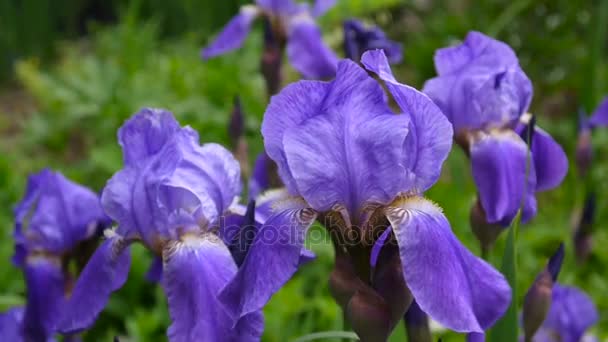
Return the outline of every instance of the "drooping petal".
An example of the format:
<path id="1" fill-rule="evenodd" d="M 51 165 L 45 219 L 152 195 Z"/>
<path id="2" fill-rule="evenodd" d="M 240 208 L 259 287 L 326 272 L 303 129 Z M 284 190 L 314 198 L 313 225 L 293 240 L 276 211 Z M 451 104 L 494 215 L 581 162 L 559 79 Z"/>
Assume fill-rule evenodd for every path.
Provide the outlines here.
<path id="1" fill-rule="evenodd" d="M 5 312 L 0 314 L 0 336 L 7 341 L 19 342 L 23 342 L 22 328 L 22 324 L 25 311 L 25 307 L 17 307 L 10 309 Z"/>
<path id="2" fill-rule="evenodd" d="M 472 170 L 474 180 L 478 190 L 481 203 L 489 223 L 498 223 L 504 226 L 508 226 L 516 215 L 525 198 L 525 203 L 521 221 L 527 221 L 535 215 L 536 205 L 534 195 L 536 178 L 534 170 L 534 163 L 526 161 L 529 155 L 526 143 L 512 131 L 506 131 L 488 135 L 483 133 L 475 139 L 470 149 Z"/>
<path id="3" fill-rule="evenodd" d="M 279 290 L 292 276 L 300 265 L 304 242 L 307 230 L 316 218 L 316 213 L 300 200 L 293 199 L 282 203 L 280 210 L 268 219 L 258 232 L 243 263 L 235 276 L 226 285 L 222 290 L 219 298 L 226 306 L 230 317 L 235 322 L 240 318 L 244 317 L 261 309 L 275 292 Z"/>
<path id="4" fill-rule="evenodd" d="M 321 31 L 312 18 L 305 16 L 297 16 L 289 22 L 287 49 L 287 54 L 289 61 L 294 68 L 306 77 L 312 79 L 320 79 L 335 77 L 338 59 L 334 52 L 323 42 Z"/>
<path id="5" fill-rule="evenodd" d="M 602 101 L 595 111 L 594 111 L 589 119 L 589 124 L 593 127 L 603 127 L 608 126 L 608 96 L 602 100 Z"/>
<path id="6" fill-rule="evenodd" d="M 312 10 L 312 14 L 314 17 L 318 17 L 324 14 L 335 5 L 336 1 L 337 0 L 315 0 L 314 5 Z"/>
<path id="7" fill-rule="evenodd" d="M 533 138 L 533 142 L 531 146 L 532 154 L 536 176 L 536 191 L 545 191 L 556 187 L 562 182 L 566 175 L 568 170 L 568 159 L 563 149 L 547 132 L 536 126 Z"/>
<path id="8" fill-rule="evenodd" d="M 201 52 L 202 59 L 208 59 L 216 56 L 221 55 L 241 47 L 251 29 L 252 23 L 259 14 L 259 9 L 254 6 L 247 5 L 240 8 L 240 12 L 228 22 L 219 35 L 205 48 Z"/>
<path id="9" fill-rule="evenodd" d="M 543 324 L 542 330 L 548 330 L 556 334 L 565 342 L 572 342 L 579 341 L 586 331 L 598 321 L 599 317 L 598 312 L 593 302 L 589 296 L 582 291 L 574 287 L 555 284 L 553 285 L 552 301 L 548 316 Z"/>
<path id="10" fill-rule="evenodd" d="M 64 302 L 65 284 L 65 280 L 59 260 L 53 259 L 49 259 L 41 256 L 39 257 L 32 257 L 27 260 L 25 268 L 25 279 L 27 287 L 27 303 L 25 309 L 23 320 L 23 332 L 25 340 L 30 341 L 44 341 L 53 336 L 54 328 L 57 319 Z"/>
<path id="11" fill-rule="evenodd" d="M 405 281 L 421 309 L 438 322 L 450 329 L 461 332 L 481 332 L 490 326 L 506 311 L 511 299 L 510 287 L 504 277 L 489 264 L 473 255 L 459 242 L 452 232 L 449 223 L 439 208 L 426 199 L 411 197 L 397 200 L 386 209 L 387 216 L 392 226 L 398 242 Z"/>
<path id="12" fill-rule="evenodd" d="M 452 130 L 451 125 L 435 104 L 425 95 L 406 85 L 400 83 L 394 78 L 385 55 L 380 49 L 363 53 L 362 62 L 365 67 L 376 74 L 385 82 L 391 94 L 403 112 L 411 118 L 406 144 L 407 150 L 403 153 L 406 157 L 405 166 L 411 172 L 416 190 L 424 191 L 434 184 L 439 177 L 442 165 L 452 147 Z"/>
<path id="13" fill-rule="evenodd" d="M 173 243 L 164 249 L 163 256 L 165 266 L 162 283 L 167 295 L 170 314 L 172 323 L 168 330 L 169 339 L 173 342 L 201 340 L 202 341 L 254 341 L 259 340 L 261 333 L 261 327 L 258 320 L 251 320 L 251 324 L 245 324 L 237 325 L 237 329 L 233 330 L 233 324 L 217 297 L 219 292 L 235 275 L 237 267 L 225 245 L 216 237 L 210 236 L 185 236 L 181 241 Z"/>
<path id="14" fill-rule="evenodd" d="M 104 308 L 111 294 L 123 286 L 127 279 L 130 266 L 130 254 L 128 246 L 129 242 L 116 234 L 104 241 L 97 249 L 81 273 L 65 306 L 56 329 L 64 333 L 72 333 L 81 331 L 93 325 L 98 315 Z"/>

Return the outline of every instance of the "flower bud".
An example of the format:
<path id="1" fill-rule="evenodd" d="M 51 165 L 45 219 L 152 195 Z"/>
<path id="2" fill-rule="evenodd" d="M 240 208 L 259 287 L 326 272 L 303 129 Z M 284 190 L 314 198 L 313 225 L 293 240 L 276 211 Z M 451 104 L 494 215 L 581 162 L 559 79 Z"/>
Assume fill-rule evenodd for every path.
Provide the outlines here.
<path id="1" fill-rule="evenodd" d="M 269 18 L 264 18 L 264 49 L 260 64 L 261 72 L 264 78 L 269 97 L 279 92 L 282 77 L 282 73 L 281 69 L 283 53 L 283 48 L 285 44 L 278 33 L 274 30 Z"/>
<path id="2" fill-rule="evenodd" d="M 534 282 L 526 294 L 524 299 L 522 320 L 523 320 L 524 333 L 525 341 L 531 341 L 533 336 L 543 323 L 548 313 L 551 303 L 553 286 L 556 281 L 559 274 L 564 257 L 564 245 L 562 243 L 550 259 L 545 268 L 536 278 Z"/>
<path id="3" fill-rule="evenodd" d="M 355 293 L 350 300 L 347 307 L 347 316 L 354 330 L 362 342 L 379 342 L 387 340 L 391 332 L 390 324 L 391 316 L 390 309 L 385 300 L 369 286 L 364 286 Z"/>
<path id="4" fill-rule="evenodd" d="M 470 224 L 473 232 L 477 239 L 479 240 L 482 252 L 485 255 L 491 249 L 499 235 L 504 229 L 500 224 L 492 224 L 487 222 L 485 213 L 478 198 L 470 210 Z"/>
<path id="5" fill-rule="evenodd" d="M 576 165 L 580 175 L 584 177 L 588 173 L 592 160 L 592 145 L 591 126 L 584 112 L 579 110 L 579 126 L 577 142 L 576 147 L 575 157 Z"/>
<path id="6" fill-rule="evenodd" d="M 408 341 L 425 342 L 432 342 L 432 337 L 429 326 L 428 318 L 426 314 L 421 309 L 415 301 L 413 301 L 405 314 L 404 319 L 407 335 L 408 337 Z"/>
<path id="7" fill-rule="evenodd" d="M 595 193 L 592 192 L 586 195 L 585 203 L 581 217 L 574 232 L 574 240 L 575 254 L 578 262 L 581 263 L 585 261 L 590 255 L 592 246 L 592 239 L 593 223 L 595 215 L 596 201 Z"/>
<path id="8" fill-rule="evenodd" d="M 354 267 L 348 255 L 347 254 L 337 253 L 336 255 L 334 268 L 331 273 L 329 279 L 329 289 L 336 302 L 346 311 L 346 308 L 351 298 L 357 290 L 365 286 L 365 285 L 358 277 L 355 272 Z"/>

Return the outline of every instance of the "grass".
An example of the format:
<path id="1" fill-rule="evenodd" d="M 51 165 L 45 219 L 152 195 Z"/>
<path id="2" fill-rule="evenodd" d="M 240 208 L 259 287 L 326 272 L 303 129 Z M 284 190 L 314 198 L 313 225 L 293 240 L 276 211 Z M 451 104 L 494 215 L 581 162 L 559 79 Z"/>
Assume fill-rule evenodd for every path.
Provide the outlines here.
<path id="1" fill-rule="evenodd" d="M 131 19 L 112 27 L 98 27 L 88 39 L 62 43 L 58 60 L 48 68 L 35 59 L 22 60 L 16 66 L 16 75 L 23 90 L 19 106 L 0 106 L 0 216 L 0 259 L 8 266 L 0 268 L 0 311 L 24 301 L 24 285 L 20 272 L 8 264 L 12 251 L 12 217 L 10 208 L 22 195 L 27 174 L 49 166 L 98 191 L 121 164 L 121 154 L 116 139 L 116 130 L 126 118 L 144 106 L 163 107 L 173 111 L 181 123 L 191 125 L 200 132 L 201 140 L 227 143 L 226 126 L 234 95 L 240 95 L 247 117 L 247 137 L 252 157 L 262 150 L 259 127 L 266 102 L 262 80 L 258 72 L 260 32 L 252 35 L 244 48 L 227 56 L 204 63 L 198 57 L 202 37 L 187 33 L 173 39 L 161 39 L 159 22 Z M 346 15 L 362 15 L 387 27 L 391 37 L 401 37 L 405 47 L 405 62 L 395 69 L 399 80 L 417 87 L 434 74 L 432 56 L 434 50 L 462 37 L 469 29 L 492 30 L 515 47 L 536 89 L 532 111 L 539 116 L 538 124 L 551 132 L 564 147 L 572 160 L 576 135 L 575 120 L 579 99 L 584 98 L 584 78 L 576 71 L 587 66 L 585 42 L 578 39 L 593 15 L 586 9 L 561 1 L 530 4 L 521 0 L 516 7 L 502 12 L 503 1 L 487 1 L 475 8 L 450 5 L 427 8 L 418 3 L 396 6 L 397 1 L 343 1 L 322 20 L 328 41 L 337 48 L 340 43 L 339 21 Z M 608 192 L 608 163 L 598 158 L 608 152 L 608 132 L 599 130 L 595 135 L 596 159 L 590 180 L 578 178 L 573 164 L 565 182 L 557 189 L 539 195 L 539 214 L 531 223 L 520 227 L 517 244 L 518 256 L 517 291 L 523 295 L 560 241 L 566 241 L 567 254 L 560 282 L 581 287 L 591 295 L 601 312 L 602 321 L 593 330 L 602 337 L 608 337 L 608 289 L 604 269 L 608 262 L 608 254 L 603 248 L 608 242 L 608 198 L 601 195 Z M 326 242 L 309 246 L 317 253 L 317 260 L 305 266 L 271 301 L 265 309 L 266 319 L 265 341 L 286 341 L 317 332 L 342 330 L 342 314 L 327 291 L 327 278 L 332 266 L 333 250 Z M 127 285 L 115 294 L 87 339 L 108 341 L 115 335 L 129 336 L 132 340 L 155 340 L 163 338 L 169 322 L 162 288 L 143 281 L 151 256 L 140 246 L 133 251 L 133 266 Z M 467 161 L 462 152 L 455 148 L 445 164 L 441 180 L 425 195 L 442 206 L 456 234 L 470 249 L 479 255 L 479 248 L 468 226 L 468 216 L 475 194 Z M 578 266 L 573 257 L 571 223 L 584 198 L 585 183 L 590 183 L 599 196 L 593 254 L 587 263 Z M 597 82 L 593 86 L 605 85 L 606 61 L 594 52 Z M 500 265 L 505 238 L 505 233 L 488 259 L 495 265 Z M 463 337 L 447 332 L 436 332 L 445 341 L 460 341 Z M 403 329 L 400 325 L 391 341 L 404 341 Z M 287 79 L 298 78 L 291 70 Z"/>

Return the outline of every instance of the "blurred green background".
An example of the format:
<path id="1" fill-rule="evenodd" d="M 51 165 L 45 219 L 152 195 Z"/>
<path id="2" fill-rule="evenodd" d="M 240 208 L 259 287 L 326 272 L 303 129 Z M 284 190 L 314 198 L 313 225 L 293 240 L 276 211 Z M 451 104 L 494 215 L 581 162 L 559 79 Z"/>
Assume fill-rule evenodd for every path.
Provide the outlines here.
<path id="1" fill-rule="evenodd" d="M 109 177 L 123 165 L 115 132 L 125 119 L 143 106 L 164 107 L 174 112 L 182 124 L 188 124 L 199 130 L 202 141 L 228 142 L 226 129 L 234 95 L 240 95 L 247 117 L 247 134 L 251 158 L 262 150 L 259 127 L 266 102 L 264 83 L 258 71 L 262 27 L 258 25 L 241 50 L 205 63 L 199 57 L 200 49 L 236 12 L 243 1 L 229 0 L 137 1 L 113 0 L 0 0 L 0 289 L 0 311 L 23 303 L 25 291 L 22 275 L 9 261 L 12 251 L 12 207 L 22 196 L 27 174 L 48 166 L 63 172 L 67 177 L 100 191 Z M 321 21 L 326 42 L 340 52 L 342 19 L 356 16 L 384 28 L 391 38 L 404 43 L 405 61 L 393 68 L 399 81 L 418 87 L 435 74 L 432 59 L 434 50 L 460 40 L 472 28 L 510 43 L 536 88 L 531 111 L 538 115 L 538 122 L 561 143 L 572 161 L 577 132 L 577 109 L 584 108 L 590 113 L 608 91 L 607 31 L 608 1 L 545 1 L 507 0 L 464 1 L 341 0 Z M 591 295 L 603 318 L 592 331 L 608 339 L 608 277 L 605 272 L 608 261 L 608 195 L 607 171 L 608 132 L 600 129 L 594 133 L 595 158 L 591 175 L 581 180 L 573 165 L 561 188 L 539 195 L 539 216 L 521 229 L 518 238 L 518 290 L 522 295 L 560 241 L 566 241 L 567 255 L 560 282 L 581 287 Z M 342 329 L 342 314 L 331 298 L 326 285 L 333 258 L 330 244 L 316 243 L 310 246 L 318 255 L 317 261 L 305 266 L 267 305 L 264 341 L 287 341 L 313 332 Z M 163 340 L 169 322 L 162 288 L 143 280 L 151 257 L 142 247 L 135 247 L 133 267 L 127 285 L 115 294 L 94 328 L 84 337 L 92 341 L 108 341 L 116 334 L 133 341 Z M 477 254 L 480 250 L 468 226 L 468 213 L 475 196 L 467 162 L 461 150 L 454 149 L 445 165 L 442 178 L 427 196 L 442 205 L 458 237 Z M 595 221 L 594 248 L 589 262 L 578 265 L 573 257 L 572 228 L 587 189 L 594 189 L 598 196 L 598 211 Z M 499 266 L 504 235 L 490 257 Z M 462 341 L 462 336 L 438 330 L 444 341 Z M 400 326 L 392 340 L 406 340 Z M 290 69 L 287 79 L 296 80 L 298 75 Z"/>

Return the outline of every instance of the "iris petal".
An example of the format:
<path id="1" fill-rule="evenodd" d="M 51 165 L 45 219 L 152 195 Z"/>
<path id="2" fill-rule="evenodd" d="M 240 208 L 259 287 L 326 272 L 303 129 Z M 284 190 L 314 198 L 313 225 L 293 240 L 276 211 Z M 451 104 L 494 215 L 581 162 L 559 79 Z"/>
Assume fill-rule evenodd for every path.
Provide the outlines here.
<path id="1" fill-rule="evenodd" d="M 527 163 L 528 148 L 525 142 L 513 132 L 504 132 L 491 135 L 483 135 L 473 143 L 470 149 L 473 177 L 479 193 L 479 197 L 489 223 L 498 223 L 504 226 L 509 226 L 523 202 L 522 222 L 528 222 L 536 213 L 536 201 L 534 195 L 536 180 L 534 162 Z"/>
<path id="2" fill-rule="evenodd" d="M 239 13 L 228 22 L 220 34 L 205 48 L 201 52 L 201 54 L 204 59 L 208 59 L 231 51 L 237 49 L 242 46 L 245 39 L 249 33 L 253 22 L 258 15 L 258 10 L 252 6 L 243 6 Z"/>
<path id="3" fill-rule="evenodd" d="M 23 332 L 26 341 L 44 341 L 53 336 L 56 321 L 64 303 L 65 283 L 65 278 L 58 260 L 50 260 L 43 257 L 35 257 L 28 260 L 25 267 L 25 278 L 27 285 L 27 303 L 25 310 L 23 321 Z"/>
<path id="4" fill-rule="evenodd" d="M 320 29 L 312 19 L 304 16 L 294 18 L 290 23 L 287 46 L 287 55 L 290 62 L 296 70 L 303 74 L 306 78 L 315 79 L 332 78 L 336 73 L 336 69 L 338 58 L 334 53 L 323 41 Z"/>
<path id="5" fill-rule="evenodd" d="M 461 332 L 481 332 L 495 322 L 506 310 L 510 302 L 511 292 L 508 284 L 504 277 L 489 264 L 473 255 L 459 242 L 452 232 L 449 223 L 438 207 L 423 198 L 400 199 L 386 209 L 387 217 L 391 223 L 398 243 L 405 281 L 421 309 L 438 322 L 450 329 Z"/>
<path id="6" fill-rule="evenodd" d="M 262 328 L 259 313 L 254 312 L 258 319 L 248 318 L 237 324 L 234 331 L 232 322 L 217 297 L 220 289 L 232 279 L 237 271 L 237 267 L 225 245 L 218 239 L 214 237 L 193 237 L 187 236 L 182 241 L 173 243 L 164 250 L 163 257 L 165 266 L 162 283 L 167 295 L 170 314 L 172 323 L 168 330 L 169 339 L 174 342 L 199 340 L 204 341 L 254 341 L 259 340 Z"/>
<path id="7" fill-rule="evenodd" d="M 226 305 L 230 315 L 235 322 L 244 317 L 261 309 L 275 292 L 279 290 L 292 276 L 299 267 L 307 230 L 316 218 L 316 214 L 301 201 L 292 199 L 282 203 L 282 209 L 269 218 L 259 230 L 243 263 L 236 274 L 221 291 L 219 299 Z"/>
<path id="8" fill-rule="evenodd" d="M 127 279 L 130 266 L 130 254 L 127 241 L 119 236 L 114 236 L 102 242 L 81 273 L 66 304 L 57 328 L 60 332 L 67 333 L 79 332 L 93 325 L 98 315 L 106 305 L 111 293 L 122 287 Z"/>

